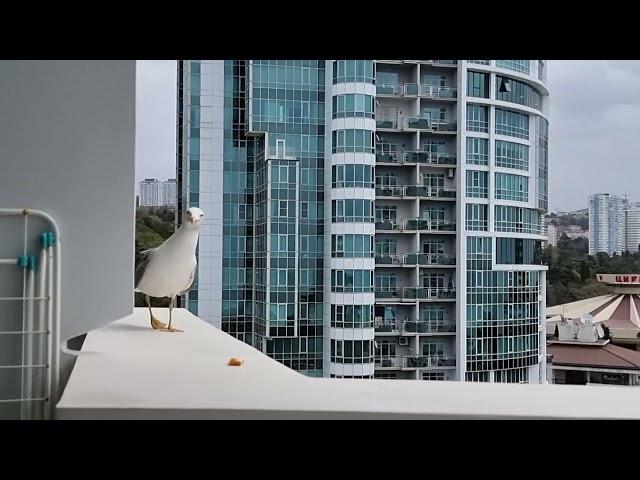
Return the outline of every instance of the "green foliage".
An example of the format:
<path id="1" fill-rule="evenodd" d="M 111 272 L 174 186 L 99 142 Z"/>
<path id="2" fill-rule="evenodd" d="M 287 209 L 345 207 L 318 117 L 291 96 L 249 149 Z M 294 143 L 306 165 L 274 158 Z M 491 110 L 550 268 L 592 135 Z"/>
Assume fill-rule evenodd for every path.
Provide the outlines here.
<path id="1" fill-rule="evenodd" d="M 543 253 L 544 262 L 550 267 L 547 273 L 547 305 L 552 306 L 607 294 L 612 292 L 611 288 L 595 280 L 595 275 L 607 273 L 634 274 L 640 274 L 640 254 L 627 254 L 610 256 L 606 253 L 599 253 L 594 256 L 587 255 L 588 249 L 581 239 L 570 240 L 564 235 L 559 239 L 558 247 L 547 246 Z"/>
<path id="2" fill-rule="evenodd" d="M 175 211 L 165 207 L 156 208 L 150 207 L 138 207 L 136 213 L 135 263 L 137 267 L 141 259 L 140 253 L 145 250 L 159 246 L 175 232 Z M 164 307 L 168 307 L 169 303 L 169 299 L 151 299 L 152 306 Z M 143 294 L 137 292 L 135 295 L 135 306 L 146 306 Z"/>

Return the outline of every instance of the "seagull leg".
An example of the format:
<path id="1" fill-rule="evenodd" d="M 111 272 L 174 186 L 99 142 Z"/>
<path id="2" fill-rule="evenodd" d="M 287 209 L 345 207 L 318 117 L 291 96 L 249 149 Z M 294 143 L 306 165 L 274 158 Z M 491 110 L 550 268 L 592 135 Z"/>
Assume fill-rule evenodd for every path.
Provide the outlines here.
<path id="1" fill-rule="evenodd" d="M 161 322 L 153 315 L 150 303 L 150 299 L 148 295 L 145 295 L 145 299 L 148 307 L 149 308 L 151 325 L 153 329 L 166 329 L 166 325 L 162 322 Z"/>
<path id="2" fill-rule="evenodd" d="M 168 326 L 164 329 L 162 329 L 162 331 L 175 332 L 181 332 L 183 331 L 172 327 L 171 328 L 172 316 L 172 312 L 176 297 L 171 297 L 169 308 L 169 321 Z"/>

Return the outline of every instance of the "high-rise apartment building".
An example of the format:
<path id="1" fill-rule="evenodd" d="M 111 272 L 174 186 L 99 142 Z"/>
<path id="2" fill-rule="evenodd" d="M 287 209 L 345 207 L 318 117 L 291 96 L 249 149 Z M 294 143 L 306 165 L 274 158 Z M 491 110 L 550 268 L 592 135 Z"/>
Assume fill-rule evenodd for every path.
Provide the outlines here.
<path id="1" fill-rule="evenodd" d="M 177 203 L 177 186 L 176 179 L 168 179 L 162 182 L 156 179 L 148 178 L 139 183 L 139 206 L 150 206 L 154 207 L 163 206 L 175 207 Z"/>
<path id="2" fill-rule="evenodd" d="M 162 206 L 175 207 L 177 204 L 177 186 L 175 177 L 162 182 Z"/>
<path id="3" fill-rule="evenodd" d="M 162 196 L 162 185 L 159 180 L 152 178 L 148 178 L 139 182 L 139 206 L 159 206 Z"/>
<path id="4" fill-rule="evenodd" d="M 626 204 L 621 211 L 621 227 L 624 234 L 624 242 L 622 246 L 623 251 L 634 253 L 638 253 L 640 245 L 640 207 L 634 205 Z"/>
<path id="5" fill-rule="evenodd" d="M 199 206 L 207 214 L 200 241 L 198 275 L 186 304 L 193 312 L 292 368 L 311 376 L 541 383 L 545 378 L 545 267 L 541 265 L 540 244 L 545 239 L 542 218 L 547 209 L 548 94 L 545 61 L 513 60 L 313 60 L 293 61 L 247 60 L 207 61 L 178 61 L 178 106 L 177 153 L 178 217 L 187 206 Z"/>
<path id="6" fill-rule="evenodd" d="M 612 256 L 615 253 L 620 254 L 626 247 L 626 238 L 625 228 L 627 216 L 622 213 L 630 207 L 627 198 L 609 194 L 609 193 L 592 194 L 589 198 L 589 254 L 594 255 L 600 252 L 605 252 Z M 632 213 L 630 218 L 632 228 L 635 223 L 634 216 L 636 215 Z"/>

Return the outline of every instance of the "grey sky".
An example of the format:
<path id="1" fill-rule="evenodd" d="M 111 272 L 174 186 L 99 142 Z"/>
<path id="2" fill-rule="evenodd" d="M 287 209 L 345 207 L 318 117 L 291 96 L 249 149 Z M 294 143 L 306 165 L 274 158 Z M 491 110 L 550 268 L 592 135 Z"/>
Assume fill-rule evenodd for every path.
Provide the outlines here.
<path id="1" fill-rule="evenodd" d="M 640 201 L 640 141 L 635 141 L 640 134 L 640 61 L 555 61 L 549 61 L 548 80 L 551 94 L 549 195 L 551 209 L 571 210 L 586 207 L 588 194 L 598 192 L 628 194 L 633 201 Z M 176 61 L 138 61 L 136 145 L 137 181 L 149 176 L 163 180 L 175 176 Z"/>

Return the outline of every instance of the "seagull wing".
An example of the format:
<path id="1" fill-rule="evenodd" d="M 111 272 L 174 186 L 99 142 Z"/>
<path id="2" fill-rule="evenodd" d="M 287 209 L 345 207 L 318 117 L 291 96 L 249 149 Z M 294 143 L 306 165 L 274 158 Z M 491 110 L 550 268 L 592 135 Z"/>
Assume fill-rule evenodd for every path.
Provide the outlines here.
<path id="1" fill-rule="evenodd" d="M 191 287 L 194 281 L 197 268 L 197 264 L 193 269 L 190 275 L 189 279 L 185 288 L 181 291 L 179 295 L 183 295 L 188 292 L 188 291 Z"/>
<path id="2" fill-rule="evenodd" d="M 148 249 L 140 253 L 141 257 L 140 264 L 136 267 L 135 274 L 135 288 L 137 288 L 140 282 L 144 275 L 146 268 L 148 264 L 151 259 L 154 249 Z"/>

